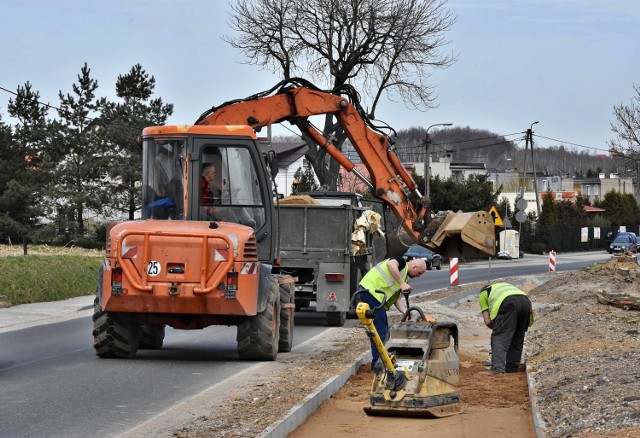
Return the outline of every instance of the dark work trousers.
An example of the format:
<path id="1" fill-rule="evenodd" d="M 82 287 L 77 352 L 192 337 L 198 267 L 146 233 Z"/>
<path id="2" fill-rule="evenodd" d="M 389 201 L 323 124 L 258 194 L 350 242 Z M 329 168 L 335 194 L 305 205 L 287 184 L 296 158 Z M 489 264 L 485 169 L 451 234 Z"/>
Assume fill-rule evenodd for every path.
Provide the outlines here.
<path id="1" fill-rule="evenodd" d="M 510 295 L 501 304 L 497 317 L 493 321 L 493 329 L 491 337 L 492 361 L 491 371 L 500 373 L 505 372 L 514 372 L 518 370 L 523 348 L 525 334 L 528 328 L 530 308 L 530 301 L 526 295 Z"/>
<path id="2" fill-rule="evenodd" d="M 388 322 L 386 309 L 383 307 L 375 313 L 374 316 L 373 323 L 383 343 L 387 342 L 388 330 Z M 367 303 L 371 309 L 372 309 L 380 305 L 380 302 L 375 299 L 369 292 L 365 292 L 359 295 L 359 301 Z M 380 356 L 380 355 L 372 339 L 370 340 L 372 355 L 372 371 L 374 367 Z"/>

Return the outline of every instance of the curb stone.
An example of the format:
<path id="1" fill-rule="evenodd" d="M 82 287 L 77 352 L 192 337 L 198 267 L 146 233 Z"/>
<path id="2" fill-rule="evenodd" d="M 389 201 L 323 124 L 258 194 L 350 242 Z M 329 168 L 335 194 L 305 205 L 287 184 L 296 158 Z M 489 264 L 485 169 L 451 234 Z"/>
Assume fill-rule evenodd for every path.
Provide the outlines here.
<path id="1" fill-rule="evenodd" d="M 291 409 L 284 418 L 273 424 L 258 435 L 258 438 L 285 438 L 298 427 L 305 422 L 308 417 L 317 410 L 318 407 L 344 386 L 350 377 L 356 374 L 361 366 L 366 363 L 371 361 L 371 352 L 367 351 L 352 365 L 340 375 L 332 377 L 319 386 L 316 390 Z"/>
<path id="2" fill-rule="evenodd" d="M 539 412 L 537 406 L 537 394 L 535 388 L 534 389 L 535 384 L 532 374 L 531 366 L 527 363 L 525 367 L 526 371 L 528 390 L 532 413 L 535 430 L 537 437 L 542 437 L 544 436 L 542 431 L 545 429 L 546 425 Z"/>

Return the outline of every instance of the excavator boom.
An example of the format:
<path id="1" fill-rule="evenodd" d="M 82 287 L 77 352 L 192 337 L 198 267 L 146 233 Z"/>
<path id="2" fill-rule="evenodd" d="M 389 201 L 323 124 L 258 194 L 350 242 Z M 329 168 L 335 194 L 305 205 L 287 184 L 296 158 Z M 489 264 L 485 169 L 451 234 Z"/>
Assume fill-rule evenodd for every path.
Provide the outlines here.
<path id="1" fill-rule="evenodd" d="M 357 102 L 357 93 L 349 86 L 343 86 L 337 94 L 318 89 L 305 80 L 289 80 L 298 86 L 281 86 L 275 94 L 269 95 L 277 86 L 267 92 L 241 100 L 229 102 L 205 112 L 195 123 L 205 125 L 250 125 L 256 130 L 285 120 L 297 126 L 301 132 L 325 150 L 347 171 L 353 172 L 371 188 L 373 193 L 390 207 L 410 237 L 445 256 L 460 256 L 477 257 L 495 254 L 494 224 L 491 216 L 483 211 L 464 216 L 457 213 L 437 216 L 435 221 L 427 216 L 426 202 L 414 205 L 410 200 L 411 196 L 421 200 L 421 195 L 414 181 L 402 165 L 388 136 L 373 128 L 368 118 Z M 324 135 L 309 122 L 308 117 L 327 114 L 334 115 L 370 174 L 368 179 L 357 171 L 353 162 L 348 158 Z"/>

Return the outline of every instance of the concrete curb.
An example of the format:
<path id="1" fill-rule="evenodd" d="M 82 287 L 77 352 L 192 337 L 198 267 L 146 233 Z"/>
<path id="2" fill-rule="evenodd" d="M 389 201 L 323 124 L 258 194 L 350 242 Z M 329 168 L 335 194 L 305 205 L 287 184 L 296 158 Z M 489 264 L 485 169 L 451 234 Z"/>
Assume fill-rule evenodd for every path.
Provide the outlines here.
<path id="1" fill-rule="evenodd" d="M 371 352 L 366 352 L 350 367 L 340 375 L 332 377 L 326 381 L 297 405 L 292 408 L 283 419 L 273 424 L 258 435 L 258 438 L 285 438 L 306 420 L 323 402 L 327 400 L 340 389 L 344 386 L 349 378 L 357 373 L 361 365 L 371 361 Z"/>
<path id="2" fill-rule="evenodd" d="M 534 387 L 534 380 L 531 374 L 530 364 L 526 364 L 525 368 L 526 372 L 528 389 L 529 397 L 530 400 L 533 419 L 536 435 L 538 438 L 542 438 L 544 436 L 543 431 L 545 429 L 546 425 L 544 421 L 541 416 L 537 406 L 537 395 L 536 391 Z"/>

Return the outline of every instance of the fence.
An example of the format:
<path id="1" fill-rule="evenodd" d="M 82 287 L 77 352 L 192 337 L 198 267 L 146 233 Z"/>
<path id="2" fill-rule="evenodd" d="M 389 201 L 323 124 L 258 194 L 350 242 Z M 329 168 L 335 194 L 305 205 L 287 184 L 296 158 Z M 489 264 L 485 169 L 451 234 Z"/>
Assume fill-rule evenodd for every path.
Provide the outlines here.
<path id="1" fill-rule="evenodd" d="M 610 242 L 620 229 L 616 226 L 599 227 L 600 235 L 596 239 L 594 227 L 587 227 L 587 238 L 585 242 L 582 241 L 582 227 L 547 230 L 546 232 L 536 236 L 529 236 L 526 240 L 528 245 L 524 249 L 521 245 L 521 250 L 534 253 L 548 252 L 553 249 L 557 252 L 571 252 L 607 250 Z M 639 230 L 635 227 L 626 227 L 626 230 L 638 234 Z M 610 231 L 611 237 L 607 238 Z"/>

